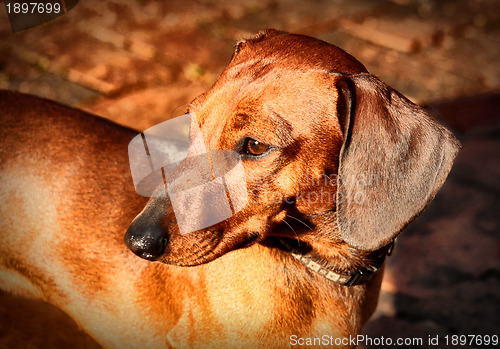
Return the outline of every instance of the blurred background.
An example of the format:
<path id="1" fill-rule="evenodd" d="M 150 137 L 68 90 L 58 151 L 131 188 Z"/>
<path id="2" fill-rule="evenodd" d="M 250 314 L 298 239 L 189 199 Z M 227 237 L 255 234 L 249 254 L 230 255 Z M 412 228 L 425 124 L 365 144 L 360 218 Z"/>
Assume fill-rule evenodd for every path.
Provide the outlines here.
<path id="1" fill-rule="evenodd" d="M 452 129 L 463 144 L 463 149 L 447 182 L 434 201 L 400 238 L 394 255 L 389 258 L 378 310 L 364 332 L 371 337 L 423 338 L 426 349 L 428 337 L 442 336 L 438 347 L 444 347 L 444 335 L 500 335 L 500 90 L 500 2 L 496 0 L 318 0 L 311 1 L 283 0 L 210 1 L 205 0 L 83 0 L 65 15 L 50 22 L 13 34 L 4 5 L 0 5 L 0 88 L 34 94 L 77 107 L 138 130 L 143 130 L 167 119 L 212 85 L 230 59 L 235 41 L 248 37 L 262 29 L 273 28 L 314 36 L 343 48 L 364 63 L 368 70 L 428 110 L 431 115 Z M 47 304 L 0 293 L 0 348 L 26 348 L 53 347 L 94 348 L 99 346 L 88 337 L 63 313 Z M 462 348 L 486 347 L 469 343 Z"/>

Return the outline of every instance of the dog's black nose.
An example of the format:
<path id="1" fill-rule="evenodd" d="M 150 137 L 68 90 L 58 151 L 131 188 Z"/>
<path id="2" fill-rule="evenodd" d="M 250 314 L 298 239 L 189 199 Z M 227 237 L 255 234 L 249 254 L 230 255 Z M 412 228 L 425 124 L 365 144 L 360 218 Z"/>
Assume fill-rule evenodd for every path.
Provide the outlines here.
<path id="1" fill-rule="evenodd" d="M 153 261 L 159 258 L 164 253 L 167 240 L 167 231 L 158 225 L 153 225 L 145 226 L 137 222 L 133 222 L 127 231 L 124 238 L 126 244 L 133 253 L 142 258 Z"/>

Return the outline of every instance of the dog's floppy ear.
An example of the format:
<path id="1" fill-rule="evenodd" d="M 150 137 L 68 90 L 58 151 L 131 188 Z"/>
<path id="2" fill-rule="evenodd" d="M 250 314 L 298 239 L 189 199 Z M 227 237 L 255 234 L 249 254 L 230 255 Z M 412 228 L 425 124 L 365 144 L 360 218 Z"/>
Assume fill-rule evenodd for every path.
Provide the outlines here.
<path id="1" fill-rule="evenodd" d="M 420 108 L 373 76 L 367 73 L 353 76 L 342 76 L 337 79 L 339 121 L 343 129 L 344 139 L 339 159 L 339 172 L 337 198 L 337 214 L 338 226 L 344 240 L 352 246 L 364 250 L 376 250 L 391 242 L 428 205 L 444 182 L 451 168 L 454 159 L 460 147 L 459 143 L 449 131 L 434 121 Z"/>

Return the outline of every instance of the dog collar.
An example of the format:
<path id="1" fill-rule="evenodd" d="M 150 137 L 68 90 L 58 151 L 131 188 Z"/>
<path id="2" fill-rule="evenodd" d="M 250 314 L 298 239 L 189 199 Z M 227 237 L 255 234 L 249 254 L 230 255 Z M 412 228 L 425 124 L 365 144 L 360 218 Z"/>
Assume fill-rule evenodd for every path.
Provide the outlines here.
<path id="1" fill-rule="evenodd" d="M 387 246 L 381 249 L 380 251 L 385 251 L 378 256 L 376 264 L 370 268 L 363 268 L 349 274 L 341 274 L 325 267 L 320 260 L 308 254 L 303 254 L 293 247 L 283 239 L 278 238 L 279 241 L 284 248 L 286 250 L 296 259 L 307 268 L 312 271 L 321 275 L 329 280 L 345 286 L 355 286 L 366 282 L 373 277 L 373 276 L 382 266 L 386 257 L 391 255 L 394 249 L 395 241 L 393 241 Z"/>

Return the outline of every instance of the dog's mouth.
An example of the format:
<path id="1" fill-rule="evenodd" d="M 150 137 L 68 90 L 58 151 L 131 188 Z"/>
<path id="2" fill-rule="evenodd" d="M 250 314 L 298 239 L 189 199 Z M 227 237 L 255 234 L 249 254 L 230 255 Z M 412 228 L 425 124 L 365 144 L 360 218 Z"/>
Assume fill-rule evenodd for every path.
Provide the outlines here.
<path id="1" fill-rule="evenodd" d="M 196 231 L 186 234 L 181 233 L 174 217 L 170 217 L 167 223 L 163 215 L 155 215 L 159 211 L 165 211 L 170 212 L 168 199 L 156 199 L 152 204 L 153 211 L 142 213 L 130 226 L 125 236 L 125 241 L 128 247 L 139 257 L 149 260 L 177 266 L 195 266 L 208 263 L 232 251 L 248 248 L 255 244 L 260 243 L 269 247 L 276 246 L 273 242 L 273 237 L 289 239 L 293 245 L 297 242 L 297 247 L 305 246 L 301 239 L 306 235 L 310 234 L 313 226 L 310 222 L 293 213 L 293 217 L 286 215 L 282 221 L 273 221 L 272 216 L 259 223 L 252 223 L 252 229 L 246 218 L 237 225 L 238 216 L 233 220 L 214 225 L 210 228 Z M 282 218 L 286 211 L 277 214 Z M 255 225 L 267 231 L 259 231 Z"/>
<path id="2" fill-rule="evenodd" d="M 172 241 L 166 247 L 163 255 L 155 260 L 167 264 L 184 267 L 195 266 L 208 263 L 232 251 L 249 247 L 257 243 L 261 240 L 261 234 L 254 232 L 248 234 L 243 238 L 237 239 L 231 239 L 232 243 L 228 243 L 227 239 L 223 238 L 224 232 L 216 230 L 208 230 L 201 232 L 202 236 L 198 235 L 193 239 L 179 237 L 179 241 Z"/>
<path id="3" fill-rule="evenodd" d="M 206 263 L 216 258 L 217 258 L 217 252 L 220 248 L 221 242 L 222 240 L 218 231 L 213 230 L 204 231 L 203 237 L 195 240 L 193 239 L 179 238 L 184 241 L 177 242 L 173 241 L 167 245 L 164 254 L 156 260 L 166 264 L 168 264 L 179 266 L 194 266 Z M 182 246 L 176 248 L 180 243 Z"/>
<path id="4" fill-rule="evenodd" d="M 227 253 L 237 250 L 248 248 L 259 243 L 268 247 L 281 248 L 280 239 L 284 239 L 297 250 L 303 251 L 305 253 L 311 249 L 310 245 L 301 239 L 302 236 L 310 233 L 312 229 L 311 224 L 302 219 L 294 218 L 274 224 L 269 232 L 265 233 L 254 231 L 244 233 L 240 233 L 236 236 L 228 236 L 229 233 L 222 229 L 207 230 L 195 232 L 185 235 L 181 235 L 175 234 L 169 241 L 162 256 L 156 259 L 157 261 L 168 264 L 178 266 L 195 266 L 211 262 Z"/>

